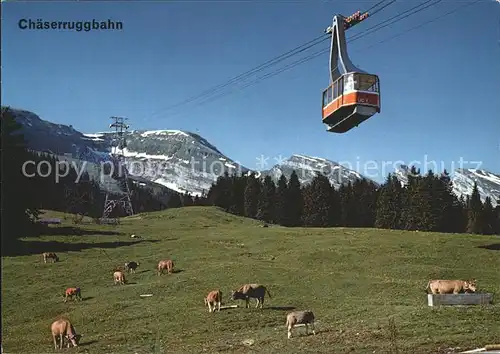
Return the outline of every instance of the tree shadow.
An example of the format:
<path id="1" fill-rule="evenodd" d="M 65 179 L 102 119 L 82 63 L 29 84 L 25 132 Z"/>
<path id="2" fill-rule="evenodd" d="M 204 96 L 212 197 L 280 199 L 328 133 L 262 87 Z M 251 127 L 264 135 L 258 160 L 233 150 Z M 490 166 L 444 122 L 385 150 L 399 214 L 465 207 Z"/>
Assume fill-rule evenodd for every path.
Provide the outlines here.
<path id="1" fill-rule="evenodd" d="M 265 309 L 280 311 L 290 311 L 295 309 L 295 307 L 291 306 L 272 306 L 268 307 L 265 307 Z"/>
<path id="2" fill-rule="evenodd" d="M 78 252 L 86 249 L 97 248 L 115 248 L 134 245 L 145 242 L 150 243 L 160 242 L 157 240 L 123 241 L 111 242 L 103 242 L 85 243 L 81 242 L 75 243 L 70 243 L 54 241 L 23 241 L 19 240 L 8 248 L 2 246 L 2 256 L 22 256 L 38 254 L 45 252 L 53 252 L 57 253 L 72 252 Z"/>
<path id="3" fill-rule="evenodd" d="M 491 250 L 498 251 L 500 251 L 500 243 L 495 243 L 493 244 L 486 245 L 480 246 L 476 246 L 479 248 Z"/>
<path id="4" fill-rule="evenodd" d="M 94 235 L 98 236 L 105 235 L 122 235 L 125 233 L 115 231 L 95 230 L 88 229 L 84 229 L 79 227 L 69 226 L 59 226 L 53 227 L 48 226 L 39 228 L 39 235 L 43 235 L 66 236 L 77 236 Z"/>

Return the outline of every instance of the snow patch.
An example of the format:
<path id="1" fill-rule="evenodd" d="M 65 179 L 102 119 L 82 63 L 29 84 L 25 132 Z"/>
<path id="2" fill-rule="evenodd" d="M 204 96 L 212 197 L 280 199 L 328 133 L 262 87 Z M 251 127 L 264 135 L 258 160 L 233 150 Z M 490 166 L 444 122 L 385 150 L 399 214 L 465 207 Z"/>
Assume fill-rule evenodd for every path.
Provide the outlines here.
<path id="1" fill-rule="evenodd" d="M 174 135 L 189 136 L 188 134 L 182 131 L 178 130 L 154 130 L 152 131 L 146 131 L 141 134 L 142 137 L 145 137 L 153 135 Z"/>
<path id="2" fill-rule="evenodd" d="M 173 157 L 174 156 L 158 155 L 152 155 L 144 153 L 134 152 L 136 151 L 131 151 L 126 148 L 123 149 L 123 154 L 125 157 L 134 158 L 142 158 L 159 160 L 163 160 L 167 161 L 172 159 Z M 117 150 L 114 146 L 112 149 L 112 153 L 115 153 Z"/>

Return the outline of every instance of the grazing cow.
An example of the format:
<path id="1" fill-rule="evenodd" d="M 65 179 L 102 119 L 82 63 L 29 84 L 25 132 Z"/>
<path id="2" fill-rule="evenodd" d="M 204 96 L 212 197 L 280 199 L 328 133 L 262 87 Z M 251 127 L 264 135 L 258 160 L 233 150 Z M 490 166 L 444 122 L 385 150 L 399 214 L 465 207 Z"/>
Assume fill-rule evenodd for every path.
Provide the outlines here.
<path id="1" fill-rule="evenodd" d="M 67 348 L 70 348 L 70 344 L 77 348 L 79 338 L 73 326 L 68 319 L 60 319 L 52 322 L 51 328 L 54 344 L 56 350 L 58 349 L 57 340 L 59 338 L 60 349 L 64 348 L 63 347 L 64 339 L 66 339 L 67 343 Z"/>
<path id="2" fill-rule="evenodd" d="M 127 272 L 133 272 L 134 274 L 136 270 L 139 265 L 139 262 L 132 261 L 130 262 L 125 263 L 125 270 L 129 271 Z"/>
<path id="3" fill-rule="evenodd" d="M 457 294 L 461 292 L 475 292 L 477 287 L 475 278 L 471 280 L 430 280 L 425 290 L 426 292 L 429 288 L 432 294 Z"/>
<path id="4" fill-rule="evenodd" d="M 125 284 L 126 280 L 125 279 L 124 273 L 121 271 L 115 271 L 113 275 L 114 277 L 114 284 Z"/>
<path id="5" fill-rule="evenodd" d="M 158 276 L 159 276 L 164 273 L 163 272 L 164 269 L 167 269 L 167 273 L 171 273 L 173 272 L 174 264 L 172 260 L 163 260 L 159 262 L 157 268 L 158 272 Z"/>
<path id="6" fill-rule="evenodd" d="M 48 259 L 52 259 L 52 262 L 58 262 L 59 260 L 58 256 L 55 253 L 51 252 L 46 252 L 42 254 L 44 263 L 48 263 L 47 262 Z"/>
<path id="7" fill-rule="evenodd" d="M 271 299 L 271 295 L 265 286 L 257 284 L 246 284 L 242 286 L 237 290 L 232 292 L 231 299 L 234 300 L 246 300 L 246 308 L 250 307 L 249 306 L 249 298 L 256 298 L 257 300 L 256 308 L 258 307 L 262 308 L 266 291 Z"/>
<path id="8" fill-rule="evenodd" d="M 218 312 L 220 309 L 222 298 L 222 292 L 219 290 L 212 290 L 214 291 L 209 292 L 207 296 L 204 300 L 206 307 L 208 304 L 209 312 L 214 312 L 215 310 L 216 304 L 218 308 Z"/>
<path id="9" fill-rule="evenodd" d="M 65 292 L 64 298 L 64 302 L 67 302 L 68 298 L 72 299 L 74 295 L 76 297 L 74 298 L 80 301 L 82 300 L 81 291 L 82 290 L 78 287 L 74 288 L 67 288 Z"/>
<path id="10" fill-rule="evenodd" d="M 314 324 L 315 318 L 313 312 L 309 310 L 305 310 L 303 311 L 295 311 L 288 314 L 286 319 L 287 333 L 288 339 L 290 339 L 292 335 L 292 330 L 296 324 L 305 324 L 306 334 L 308 333 L 308 324 L 310 324 L 314 336 L 315 332 Z"/>

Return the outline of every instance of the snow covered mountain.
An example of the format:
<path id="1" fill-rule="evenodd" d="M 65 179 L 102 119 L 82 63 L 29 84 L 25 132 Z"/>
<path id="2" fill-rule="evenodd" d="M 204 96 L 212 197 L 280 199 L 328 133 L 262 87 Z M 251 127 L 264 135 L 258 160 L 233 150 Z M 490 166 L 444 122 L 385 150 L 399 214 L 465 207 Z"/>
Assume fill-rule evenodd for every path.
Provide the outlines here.
<path id="1" fill-rule="evenodd" d="M 213 182 L 227 171 L 230 175 L 236 173 L 245 173 L 250 170 L 242 166 L 227 157 L 213 145 L 196 133 L 173 130 L 157 130 L 155 131 L 133 131 L 126 134 L 127 145 L 123 150 L 128 171 L 131 176 L 142 177 L 146 179 L 165 186 L 181 193 L 188 192 L 192 195 L 200 195 L 209 190 Z M 107 142 L 109 146 L 111 141 L 116 138 L 116 132 L 103 132 L 95 134 L 83 134 L 88 138 L 98 142 Z"/>
<path id="2" fill-rule="evenodd" d="M 276 183 L 283 174 L 289 179 L 293 171 L 295 170 L 301 184 L 308 184 L 318 172 L 326 175 L 329 179 L 331 184 L 337 189 L 343 184 L 364 178 L 370 180 L 357 172 L 349 169 L 335 162 L 323 158 L 306 156 L 295 154 L 289 158 L 274 166 L 270 169 L 262 172 L 262 176 L 270 175 Z M 376 185 L 379 185 L 375 181 L 371 181 Z"/>
<path id="3" fill-rule="evenodd" d="M 198 134 L 175 130 L 136 131 L 127 132 L 126 138 L 127 144 L 123 151 L 130 177 L 139 183 L 145 183 L 157 190 L 188 192 L 193 195 L 199 195 L 209 190 L 213 182 L 224 173 L 249 173 L 249 169 L 235 162 Z M 83 134 L 69 126 L 43 120 L 37 115 L 26 110 L 12 109 L 17 121 L 23 126 L 22 132 L 30 149 L 53 154 L 60 158 L 80 163 L 85 162 L 87 171 L 91 177 L 97 178 L 102 175 L 100 165 L 109 160 L 112 146 L 116 146 L 118 135 L 114 132 L 104 132 Z M 262 177 L 270 175 L 276 182 L 283 173 L 288 179 L 294 169 L 302 184 L 307 184 L 318 171 L 327 175 L 333 185 L 337 188 L 344 183 L 366 177 L 335 162 L 323 158 L 300 155 L 293 155 L 270 169 L 260 173 Z M 470 194 L 476 180 L 483 200 L 489 195 L 495 205 L 500 195 L 500 176 L 481 170 L 457 170 L 452 173 L 454 188 L 457 195 Z M 404 184 L 406 180 L 407 166 L 400 166 L 395 173 Z M 103 188 L 116 192 L 111 179 L 105 176 Z"/>
<path id="4" fill-rule="evenodd" d="M 481 199 L 484 203 L 485 197 L 490 197 L 493 206 L 495 207 L 500 197 L 500 176 L 481 169 L 464 169 L 460 168 L 450 173 L 453 186 L 453 190 L 456 195 L 466 197 L 466 195 L 471 195 L 475 181 L 477 184 Z M 395 174 L 399 181 L 404 185 L 408 182 L 409 167 L 405 165 L 400 165 L 395 169 Z"/>

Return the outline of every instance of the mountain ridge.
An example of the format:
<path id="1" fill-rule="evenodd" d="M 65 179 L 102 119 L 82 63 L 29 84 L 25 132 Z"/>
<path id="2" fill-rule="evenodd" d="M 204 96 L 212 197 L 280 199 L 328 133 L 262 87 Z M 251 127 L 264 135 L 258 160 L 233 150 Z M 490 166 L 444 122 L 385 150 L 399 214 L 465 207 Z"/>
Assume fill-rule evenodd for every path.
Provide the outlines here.
<path id="1" fill-rule="evenodd" d="M 237 172 L 244 173 L 256 172 L 236 162 L 223 153 L 213 144 L 198 134 L 188 131 L 169 129 L 135 130 L 126 132 L 127 143 L 123 150 L 127 167 L 130 175 L 160 185 L 179 193 L 187 192 L 193 195 L 202 195 L 208 192 L 213 182 L 224 173 L 232 174 Z M 78 159 L 96 164 L 106 161 L 114 150 L 118 136 L 115 131 L 104 131 L 93 133 L 83 133 L 76 130 L 71 125 L 57 124 L 42 119 L 33 112 L 21 109 L 11 108 L 17 121 L 22 125 L 29 149 Z M 295 170 L 302 185 L 307 183 L 319 172 L 326 174 L 332 184 L 336 188 L 343 184 L 360 179 L 367 179 L 379 187 L 379 183 L 334 161 L 320 157 L 295 153 L 266 170 L 260 171 L 261 179 L 269 175 L 275 182 L 284 174 L 288 179 Z M 475 180 L 478 185 L 482 200 L 489 196 L 494 204 L 500 196 L 500 176 L 485 170 L 457 169 L 451 172 L 454 191 L 458 195 L 470 194 Z M 404 183 L 407 166 L 396 167 L 394 174 Z"/>

